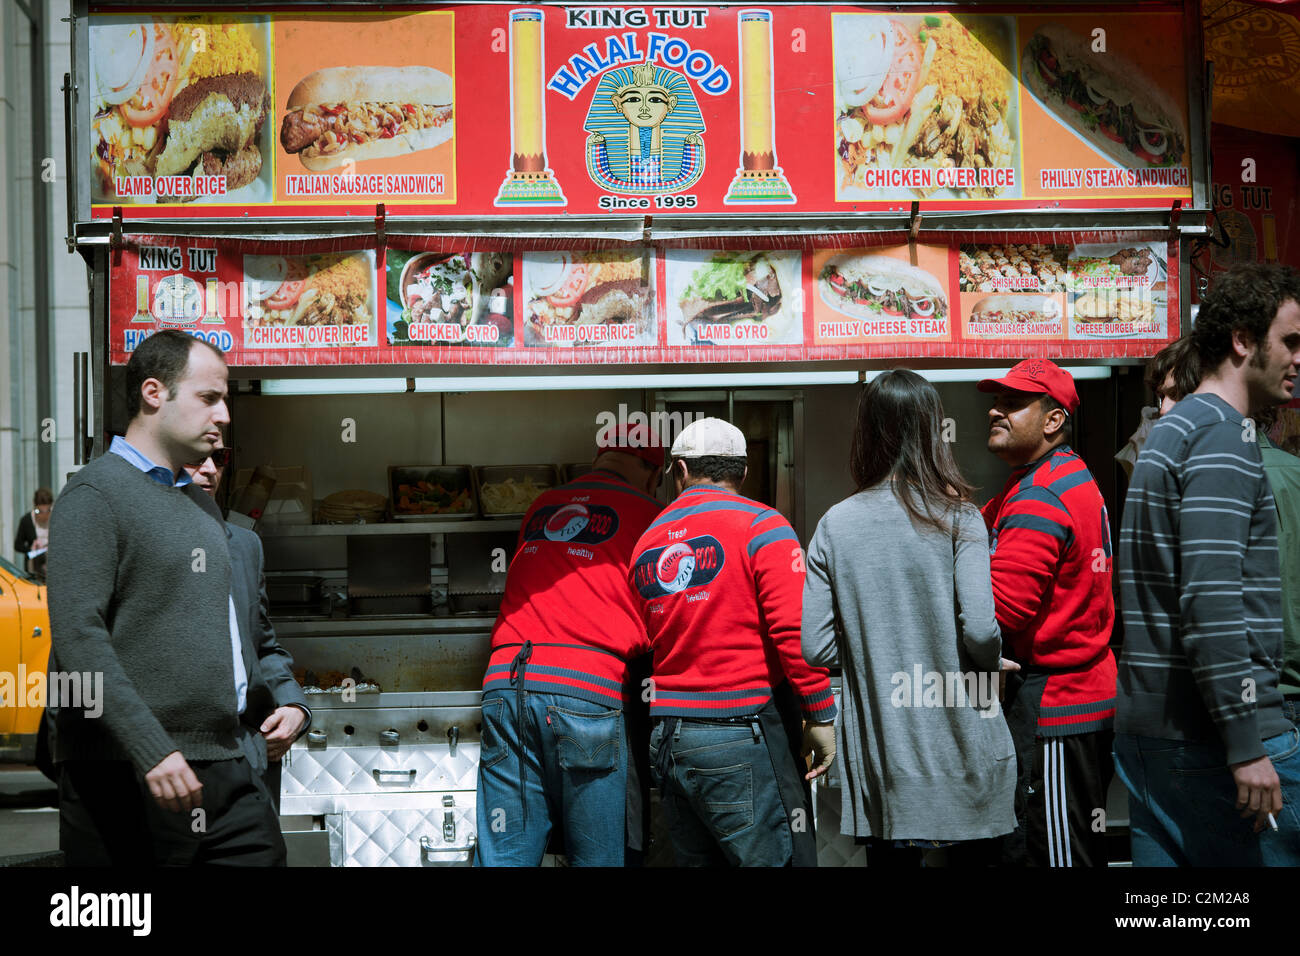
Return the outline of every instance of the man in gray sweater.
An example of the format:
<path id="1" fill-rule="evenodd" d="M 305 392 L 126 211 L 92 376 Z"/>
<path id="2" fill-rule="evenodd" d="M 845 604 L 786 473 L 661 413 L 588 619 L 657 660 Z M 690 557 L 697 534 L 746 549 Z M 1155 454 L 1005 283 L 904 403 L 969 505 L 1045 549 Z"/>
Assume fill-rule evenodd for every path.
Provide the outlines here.
<path id="1" fill-rule="evenodd" d="M 1276 512 L 1251 414 L 1292 399 L 1300 356 L 1300 274 L 1287 266 L 1249 265 L 1220 276 L 1202 304 L 1191 338 L 1205 373 L 1201 384 L 1154 425 L 1134 468 L 1123 515 L 1118 556 L 1125 637 L 1118 678 L 1115 754 L 1118 772 L 1129 791 L 1134 865 L 1300 865 L 1300 731 L 1284 716 L 1279 685 L 1282 639 Z"/>
<path id="2" fill-rule="evenodd" d="M 102 714 L 61 706 L 55 719 L 54 760 L 60 767 L 60 844 L 69 865 L 180 865 L 198 863 L 283 864 L 285 850 L 268 792 L 239 749 L 237 700 L 248 684 L 231 594 L 231 564 L 219 510 L 185 473 L 184 464 L 209 453 L 227 421 L 227 369 L 219 350 L 174 329 L 154 334 L 135 351 L 126 369 L 128 428 L 107 453 L 77 472 L 60 495 L 52 522 L 49 594 L 54 669 L 82 675 L 103 675 Z"/>

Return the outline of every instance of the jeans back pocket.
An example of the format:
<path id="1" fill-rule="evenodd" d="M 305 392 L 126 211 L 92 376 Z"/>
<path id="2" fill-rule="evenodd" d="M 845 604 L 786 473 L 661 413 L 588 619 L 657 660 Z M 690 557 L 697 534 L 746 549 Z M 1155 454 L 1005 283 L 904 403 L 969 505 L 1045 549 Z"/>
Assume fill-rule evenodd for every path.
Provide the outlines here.
<path id="1" fill-rule="evenodd" d="M 692 768 L 687 775 L 694 780 L 701 804 L 708 815 L 708 824 L 718 836 L 728 837 L 752 826 L 754 819 L 753 773 L 749 763 L 714 769 Z"/>
<path id="2" fill-rule="evenodd" d="M 594 713 L 584 713 L 553 706 L 547 706 L 548 722 L 555 737 L 560 766 L 567 770 L 583 770 L 597 772 L 613 771 L 619 766 L 622 712 L 616 709 Z"/>

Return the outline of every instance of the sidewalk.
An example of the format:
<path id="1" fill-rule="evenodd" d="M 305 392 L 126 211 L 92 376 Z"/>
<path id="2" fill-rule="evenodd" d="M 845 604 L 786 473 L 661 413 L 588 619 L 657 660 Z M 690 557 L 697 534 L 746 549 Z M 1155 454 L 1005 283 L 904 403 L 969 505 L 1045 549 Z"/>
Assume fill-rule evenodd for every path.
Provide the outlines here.
<path id="1" fill-rule="evenodd" d="M 33 766 L 18 764 L 0 764 L 0 867 L 21 862 L 14 857 L 24 858 L 53 852 L 58 850 L 58 827 L 57 792 L 54 784 Z"/>

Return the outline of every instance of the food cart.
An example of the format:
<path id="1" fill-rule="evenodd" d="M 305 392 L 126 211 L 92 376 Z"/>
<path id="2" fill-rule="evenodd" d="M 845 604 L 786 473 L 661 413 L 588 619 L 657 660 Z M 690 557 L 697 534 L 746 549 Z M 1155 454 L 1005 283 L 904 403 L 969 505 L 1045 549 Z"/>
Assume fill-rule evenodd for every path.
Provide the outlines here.
<path id="1" fill-rule="evenodd" d="M 586 466 L 602 428 L 639 420 L 670 433 L 694 415 L 722 415 L 750 437 L 750 494 L 781 509 L 806 543 L 823 511 L 851 490 L 845 464 L 856 391 L 874 370 L 905 363 L 939 383 L 959 464 L 988 497 L 1005 473 L 985 452 L 986 419 L 972 382 L 1025 357 L 1048 356 L 1074 370 L 1083 400 L 1076 441 L 1118 520 L 1118 479 L 1111 457 L 1137 422 L 1144 389 L 1133 367 L 1180 333 L 1188 300 L 1187 240 L 1206 233 L 1209 175 L 1199 19 L 1193 2 L 837 5 L 414 3 L 357 4 L 208 3 L 159 11 L 134 3 L 74 2 L 74 73 L 67 91 L 71 243 L 90 265 L 94 330 L 88 430 L 96 455 L 122 421 L 121 368 L 147 334 L 175 326 L 222 347 L 230 367 L 237 486 L 275 479 L 260 522 L 277 633 L 313 694 L 313 727 L 285 759 L 281 808 L 294 860 L 349 865 L 466 863 L 474 848 L 479 689 L 508 559 L 530 496 Z M 817 801 L 824 863 L 850 862 L 861 854 L 838 830 L 838 795 Z"/>

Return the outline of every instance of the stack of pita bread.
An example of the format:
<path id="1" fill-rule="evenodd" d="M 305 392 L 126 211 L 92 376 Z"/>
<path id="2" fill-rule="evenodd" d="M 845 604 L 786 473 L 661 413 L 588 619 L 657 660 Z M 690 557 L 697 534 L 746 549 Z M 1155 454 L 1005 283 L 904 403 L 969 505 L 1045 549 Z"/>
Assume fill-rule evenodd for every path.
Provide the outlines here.
<path id="1" fill-rule="evenodd" d="M 318 512 L 320 523 L 333 524 L 371 523 L 382 521 L 386 512 L 387 500 L 385 496 L 365 490 L 355 489 L 336 492 L 323 499 Z"/>

